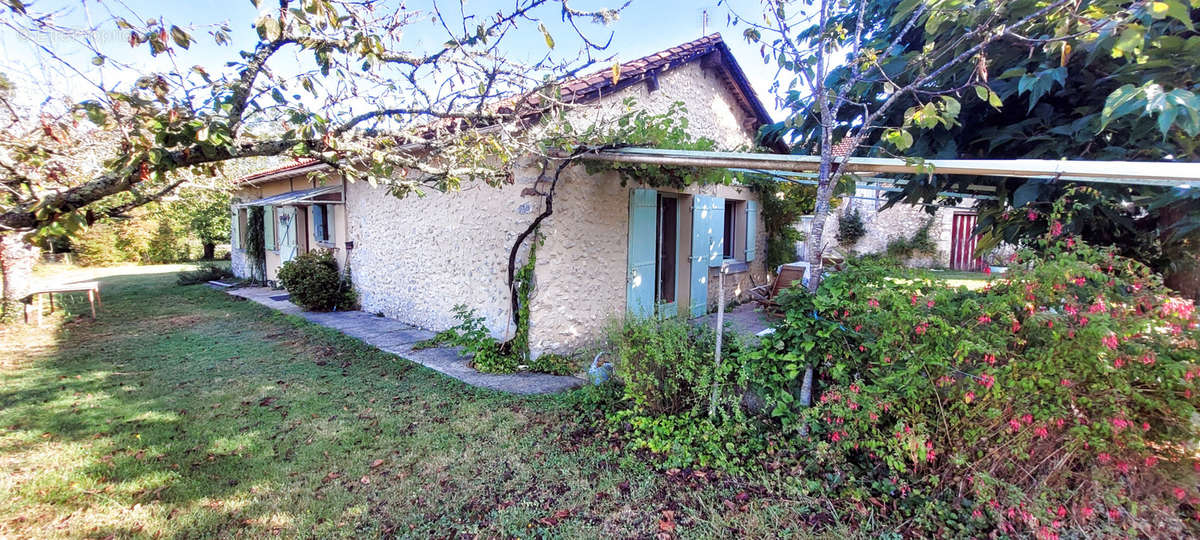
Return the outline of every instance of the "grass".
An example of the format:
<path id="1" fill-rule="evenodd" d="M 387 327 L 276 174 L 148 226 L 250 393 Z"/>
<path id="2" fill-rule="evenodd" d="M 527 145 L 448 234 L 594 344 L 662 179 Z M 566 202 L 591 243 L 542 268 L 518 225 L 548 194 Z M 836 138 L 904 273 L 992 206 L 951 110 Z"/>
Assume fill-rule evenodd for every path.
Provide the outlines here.
<path id="1" fill-rule="evenodd" d="M 110 537 L 358 536 L 649 537 L 662 534 L 693 537 L 802 535 L 814 512 L 802 502 L 773 498 L 739 481 L 684 472 L 665 473 L 588 428 L 579 409 L 586 389 L 560 396 L 520 397 L 473 388 L 337 333 L 201 286 L 175 286 L 176 274 L 187 266 L 113 268 L 86 275 L 54 268 L 54 279 L 100 279 L 105 303 L 97 322 L 81 316 L 87 301 L 71 301 L 42 328 L 16 327 L 0 330 L 0 537 Z"/>

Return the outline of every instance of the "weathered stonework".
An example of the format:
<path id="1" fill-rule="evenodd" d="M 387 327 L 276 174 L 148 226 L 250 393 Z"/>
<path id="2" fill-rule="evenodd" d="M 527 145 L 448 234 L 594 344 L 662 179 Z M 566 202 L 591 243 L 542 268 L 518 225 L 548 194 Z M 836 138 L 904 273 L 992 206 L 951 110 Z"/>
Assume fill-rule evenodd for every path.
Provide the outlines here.
<path id="1" fill-rule="evenodd" d="M 495 337 L 506 339 L 515 334 L 507 279 L 509 250 L 518 236 L 544 210 L 544 197 L 525 191 L 536 184 L 541 168 L 530 166 L 515 170 L 513 184 L 495 189 L 480 183 L 466 183 L 460 191 L 396 198 L 383 189 L 360 183 L 346 184 L 344 213 L 338 213 L 339 244 L 351 239 L 354 249 L 338 253 L 350 267 L 362 310 L 437 331 L 458 324 L 452 309 L 459 303 L 475 310 Z M 600 337 L 609 320 L 622 316 L 626 309 L 630 191 L 635 183 L 623 186 L 617 173 L 589 175 L 578 164 L 565 170 L 557 186 L 553 214 L 542 223 L 530 308 L 530 345 L 532 353 L 567 352 Z M 658 76 L 658 89 L 651 93 L 646 84 L 634 84 L 569 112 L 568 120 L 579 129 L 626 114 L 624 99 L 634 97 L 637 108 L 653 114 L 665 112 L 675 101 L 685 102 L 690 133 L 695 137 L 708 137 L 726 149 L 749 148 L 753 140 L 752 123 L 720 77 L 697 61 L 672 68 Z M 758 257 L 743 271 L 727 276 L 727 300 L 744 299 L 749 288 L 766 282 L 765 255 L 766 237 L 761 218 L 755 223 Z M 740 186 L 709 186 L 682 190 L 681 205 L 700 193 L 731 199 L 752 200 L 757 195 Z M 287 181 L 276 181 L 239 194 L 248 200 L 291 190 Z M 717 302 L 717 269 L 710 269 L 708 282 L 710 310 Z M 244 254 L 234 249 L 234 267 L 245 273 Z M 527 259 L 527 247 L 519 254 L 518 267 Z M 268 254 L 268 267 L 279 262 Z M 681 265 L 680 274 L 687 277 L 687 267 Z"/>

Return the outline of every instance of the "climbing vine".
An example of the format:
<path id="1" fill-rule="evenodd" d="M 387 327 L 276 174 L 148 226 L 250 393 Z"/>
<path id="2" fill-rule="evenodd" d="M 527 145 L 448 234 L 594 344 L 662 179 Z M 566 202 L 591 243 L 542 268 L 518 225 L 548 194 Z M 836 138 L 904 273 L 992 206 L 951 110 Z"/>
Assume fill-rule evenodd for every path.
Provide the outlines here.
<path id="1" fill-rule="evenodd" d="M 806 239 L 804 233 L 794 227 L 803 216 L 813 213 L 816 197 L 816 186 L 803 184 L 783 182 L 764 175 L 746 175 L 742 182 L 756 191 L 759 195 L 761 213 L 767 238 L 766 264 L 768 269 L 774 269 L 783 264 L 795 261 L 797 257 L 796 244 Z"/>
<path id="2" fill-rule="evenodd" d="M 542 243 L 542 239 L 535 233 L 534 239 L 531 243 L 526 263 L 515 273 L 514 290 L 517 305 L 516 330 L 509 347 L 512 353 L 516 355 L 525 362 L 529 361 L 530 353 L 529 340 L 530 318 L 530 300 L 534 287 L 533 280 L 537 249 Z"/>

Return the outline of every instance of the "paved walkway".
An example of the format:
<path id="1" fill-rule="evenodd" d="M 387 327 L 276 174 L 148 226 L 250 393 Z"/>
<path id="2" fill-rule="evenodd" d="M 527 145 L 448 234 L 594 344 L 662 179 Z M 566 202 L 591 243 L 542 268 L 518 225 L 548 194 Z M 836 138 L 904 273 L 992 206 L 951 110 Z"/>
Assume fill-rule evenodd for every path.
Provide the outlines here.
<path id="1" fill-rule="evenodd" d="M 724 321 L 730 330 L 744 337 L 751 337 L 770 327 L 771 322 L 754 301 L 736 306 L 724 314 Z M 716 329 L 717 313 L 711 313 L 695 320 Z"/>
<path id="2" fill-rule="evenodd" d="M 584 381 L 578 377 L 528 373 L 502 375 L 481 373 L 468 366 L 468 359 L 462 356 L 457 348 L 439 347 L 413 351 L 412 344 L 433 337 L 434 332 L 417 328 L 398 321 L 359 311 L 325 312 L 307 312 L 285 299 L 271 299 L 287 294 L 283 291 L 262 287 L 247 287 L 228 290 L 229 294 L 250 300 L 284 313 L 301 317 L 313 323 L 334 329 L 385 351 L 402 357 L 474 386 L 518 394 L 544 394 L 560 392 L 581 385 Z"/>

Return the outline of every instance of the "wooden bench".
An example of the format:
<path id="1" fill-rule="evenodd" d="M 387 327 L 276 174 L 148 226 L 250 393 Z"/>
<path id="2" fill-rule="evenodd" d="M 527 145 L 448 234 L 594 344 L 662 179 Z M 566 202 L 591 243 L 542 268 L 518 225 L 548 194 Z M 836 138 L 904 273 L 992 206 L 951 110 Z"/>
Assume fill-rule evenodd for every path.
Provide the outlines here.
<path id="1" fill-rule="evenodd" d="M 31 307 L 34 311 L 38 323 L 40 327 L 43 308 L 41 294 L 49 297 L 50 313 L 54 313 L 54 294 L 62 294 L 80 292 L 87 292 L 92 319 L 96 318 L 96 305 L 102 306 L 99 283 L 95 281 L 87 281 L 42 288 L 28 293 L 24 299 L 24 313 L 25 323 L 29 323 Z"/>

